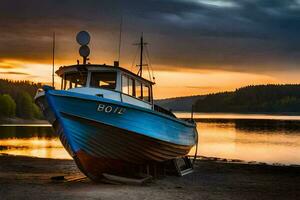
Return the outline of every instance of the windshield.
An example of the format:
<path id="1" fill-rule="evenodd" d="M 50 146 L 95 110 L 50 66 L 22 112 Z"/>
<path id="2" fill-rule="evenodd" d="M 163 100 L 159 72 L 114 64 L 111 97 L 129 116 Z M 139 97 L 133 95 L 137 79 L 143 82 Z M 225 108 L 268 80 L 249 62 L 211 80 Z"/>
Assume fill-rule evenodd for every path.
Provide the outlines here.
<path id="1" fill-rule="evenodd" d="M 91 75 L 91 79 L 90 86 L 93 87 L 100 88 L 111 89 L 115 89 L 116 87 L 116 74 L 117 76 L 116 72 L 92 72 Z"/>
<path id="2" fill-rule="evenodd" d="M 86 86 L 87 78 L 87 73 L 85 72 L 75 72 L 73 73 L 69 73 L 64 75 L 63 84 L 63 88 L 61 89 L 69 89 L 78 87 L 82 87 Z"/>

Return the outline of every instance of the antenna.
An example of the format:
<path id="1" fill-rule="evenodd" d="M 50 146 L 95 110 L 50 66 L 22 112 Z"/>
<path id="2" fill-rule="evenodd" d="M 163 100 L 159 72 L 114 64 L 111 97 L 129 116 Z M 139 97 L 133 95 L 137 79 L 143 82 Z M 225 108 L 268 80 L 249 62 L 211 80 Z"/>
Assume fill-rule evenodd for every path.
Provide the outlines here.
<path id="1" fill-rule="evenodd" d="M 120 28 L 119 39 L 118 55 L 118 65 L 120 62 L 121 50 L 122 36 L 122 32 L 123 20 L 123 16 L 121 16 Z"/>
<path id="2" fill-rule="evenodd" d="M 53 32 L 53 36 L 52 47 L 52 87 L 55 88 L 54 83 L 54 75 L 55 61 L 55 32 Z"/>

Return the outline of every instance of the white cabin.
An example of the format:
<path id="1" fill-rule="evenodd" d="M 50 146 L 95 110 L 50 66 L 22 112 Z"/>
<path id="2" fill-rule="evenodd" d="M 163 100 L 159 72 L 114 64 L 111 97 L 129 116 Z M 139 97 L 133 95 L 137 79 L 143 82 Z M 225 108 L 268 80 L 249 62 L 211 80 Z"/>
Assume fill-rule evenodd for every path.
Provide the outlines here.
<path id="1" fill-rule="evenodd" d="M 76 65 L 60 67 L 55 73 L 62 78 L 61 87 L 62 90 L 67 90 L 83 94 L 94 95 L 100 97 L 131 104 L 137 106 L 149 109 L 154 109 L 153 101 L 153 97 L 152 86 L 154 83 L 135 74 L 123 68 L 114 66 L 102 65 L 95 65 L 90 64 L 86 65 Z"/>

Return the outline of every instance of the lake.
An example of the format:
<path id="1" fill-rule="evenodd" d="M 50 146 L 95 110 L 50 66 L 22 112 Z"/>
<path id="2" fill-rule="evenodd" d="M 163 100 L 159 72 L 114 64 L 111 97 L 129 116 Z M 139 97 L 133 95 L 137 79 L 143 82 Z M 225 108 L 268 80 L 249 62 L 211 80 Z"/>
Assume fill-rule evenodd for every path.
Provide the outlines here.
<path id="1" fill-rule="evenodd" d="M 226 114 L 204 114 L 196 113 L 194 116 L 197 123 L 197 127 L 199 134 L 199 144 L 198 155 L 209 157 L 214 157 L 230 159 L 237 159 L 247 161 L 265 162 L 271 164 L 300 164 L 300 116 L 270 115 Z M 63 148 L 59 140 L 52 132 L 52 128 L 48 124 L 42 125 L 22 125 L 2 124 L 0 127 L 0 153 L 46 158 L 65 159 L 71 159 L 67 152 Z M 178 117 L 186 118 L 191 116 L 187 113 L 176 113 Z M 189 154 L 194 154 L 194 148 Z"/>

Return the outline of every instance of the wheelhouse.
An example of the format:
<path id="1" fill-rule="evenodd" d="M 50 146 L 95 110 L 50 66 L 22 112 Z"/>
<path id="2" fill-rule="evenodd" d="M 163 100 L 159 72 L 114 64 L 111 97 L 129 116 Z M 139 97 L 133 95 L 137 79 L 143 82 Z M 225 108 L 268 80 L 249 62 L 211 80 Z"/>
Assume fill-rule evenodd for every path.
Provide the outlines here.
<path id="1" fill-rule="evenodd" d="M 123 68 L 105 65 L 74 65 L 72 66 L 62 67 L 55 73 L 62 78 L 61 83 L 61 90 L 69 90 L 75 92 L 97 96 L 101 98 L 106 98 L 127 103 L 146 108 L 153 109 L 153 97 L 152 86 L 154 83 L 135 74 Z"/>

